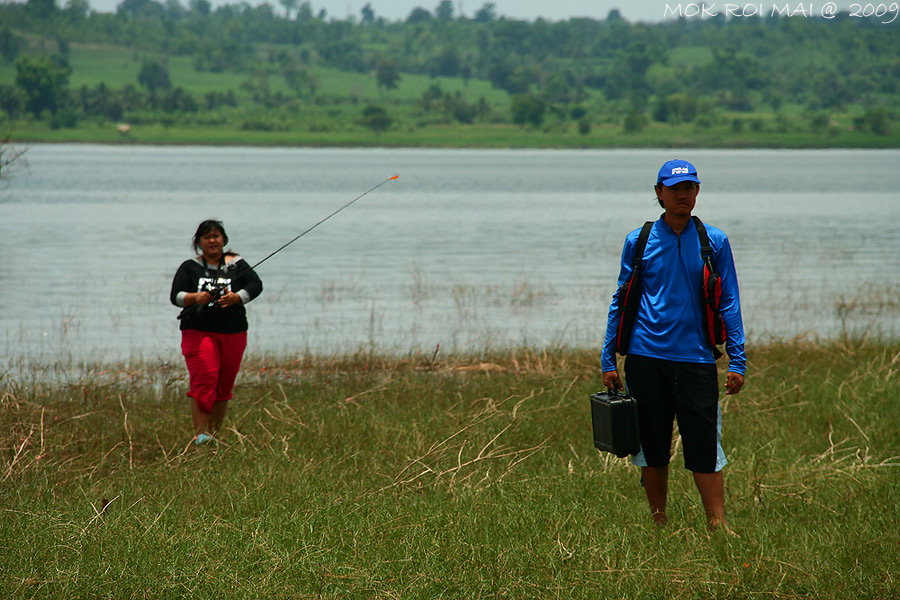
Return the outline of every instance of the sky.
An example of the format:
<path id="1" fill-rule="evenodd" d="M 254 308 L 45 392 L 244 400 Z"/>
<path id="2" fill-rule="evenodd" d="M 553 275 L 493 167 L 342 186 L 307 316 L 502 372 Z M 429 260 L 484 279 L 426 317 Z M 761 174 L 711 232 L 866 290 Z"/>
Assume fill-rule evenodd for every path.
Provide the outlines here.
<path id="1" fill-rule="evenodd" d="M 670 0 L 491 0 L 499 17 L 533 21 L 540 17 L 546 20 L 559 21 L 575 17 L 586 17 L 604 20 L 612 9 L 617 9 L 624 18 L 631 22 L 658 22 L 686 11 L 685 18 L 698 18 L 728 11 L 739 18 L 759 12 L 768 17 L 772 12 L 797 18 L 807 18 L 811 15 L 818 16 L 830 5 L 847 12 L 854 2 L 816 2 L 793 0 L 767 0 L 763 2 L 742 0 L 726 2 L 678 2 Z M 420 7 L 433 12 L 441 0 L 308 0 L 315 14 L 325 8 L 329 17 L 341 19 L 351 16 L 359 19 L 361 8 L 370 3 L 376 15 L 391 21 L 405 20 L 414 8 Z M 487 0 L 453 0 L 456 15 L 472 16 L 485 4 Z M 121 0 L 88 0 L 95 11 L 113 12 Z M 267 1 L 278 10 L 282 10 L 278 0 L 245 0 L 255 6 Z M 214 7 L 226 4 L 239 4 L 242 0 L 209 0 Z M 57 0 L 57 5 L 64 6 L 66 0 Z M 189 0 L 178 0 L 187 7 Z"/>

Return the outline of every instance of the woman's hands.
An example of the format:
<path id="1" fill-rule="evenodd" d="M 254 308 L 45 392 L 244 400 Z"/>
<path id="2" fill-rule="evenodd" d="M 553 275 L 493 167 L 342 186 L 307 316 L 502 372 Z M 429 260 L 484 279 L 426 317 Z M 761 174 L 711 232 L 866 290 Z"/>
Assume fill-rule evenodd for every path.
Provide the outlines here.
<path id="1" fill-rule="evenodd" d="M 237 304 L 241 304 L 243 301 L 240 295 L 234 292 L 228 291 L 220 297 L 218 302 L 221 307 L 226 308 Z"/>
<path id="2" fill-rule="evenodd" d="M 209 303 L 213 300 L 213 295 L 205 290 L 201 292 L 187 293 L 184 297 L 185 308 L 196 304 L 205 305 Z"/>
<path id="3" fill-rule="evenodd" d="M 209 291 L 200 291 L 202 292 L 188 293 L 185 297 L 185 306 L 190 306 L 195 304 L 206 305 L 214 300 L 214 296 Z M 234 292 L 227 291 L 218 299 L 218 303 L 221 307 L 226 308 L 237 304 L 241 304 L 243 301 L 240 295 Z"/>

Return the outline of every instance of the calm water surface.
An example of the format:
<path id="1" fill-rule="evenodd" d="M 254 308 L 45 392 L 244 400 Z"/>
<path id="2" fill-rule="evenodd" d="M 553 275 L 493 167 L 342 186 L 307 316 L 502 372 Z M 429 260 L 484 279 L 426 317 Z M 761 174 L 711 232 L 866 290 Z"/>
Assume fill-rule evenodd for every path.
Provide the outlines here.
<path id="1" fill-rule="evenodd" d="M 111 360 L 158 357 L 178 359 L 178 309 L 168 303 L 170 281 L 179 263 L 192 254 L 189 241 L 198 222 L 209 217 L 223 219 L 235 250 L 254 263 L 342 205 L 392 175 L 400 175 L 259 267 L 266 292 L 249 306 L 251 353 L 283 354 L 351 352 L 363 348 L 392 353 L 479 350 L 515 345 L 596 347 L 602 339 L 624 235 L 660 213 L 651 188 L 660 163 L 676 156 L 694 161 L 703 183 L 695 214 L 726 231 L 732 241 L 741 287 L 745 325 L 750 341 L 797 337 L 831 338 L 848 331 L 900 336 L 900 196 L 894 183 L 900 151 L 682 151 L 660 150 L 564 151 L 207 148 L 203 147 L 125 147 L 90 145 L 37 145 L 27 150 L 25 164 L 0 186 L 0 358 L 7 363 L 24 360 Z"/>

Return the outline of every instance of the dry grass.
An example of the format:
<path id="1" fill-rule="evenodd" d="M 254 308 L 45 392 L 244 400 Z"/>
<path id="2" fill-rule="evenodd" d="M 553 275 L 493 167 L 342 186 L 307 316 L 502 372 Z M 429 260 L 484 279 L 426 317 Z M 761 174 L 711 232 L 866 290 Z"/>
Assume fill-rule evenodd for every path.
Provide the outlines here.
<path id="1" fill-rule="evenodd" d="M 183 367 L 162 363 L 88 368 L 68 380 L 6 379 L 0 402 L 0 479 L 0 593 L 7 598 L 157 598 L 161 597 L 388 598 L 895 598 L 900 591 L 895 565 L 900 563 L 898 387 L 900 348 L 896 343 L 847 342 L 822 345 L 790 342 L 749 349 L 751 373 L 746 390 L 724 402 L 729 517 L 740 538 L 708 535 L 691 479 L 681 468 L 677 448 L 670 492 L 670 527 L 659 532 L 651 525 L 635 469 L 625 461 L 597 453 L 591 445 L 587 396 L 599 388 L 599 355 L 591 351 L 520 351 L 454 358 L 435 351 L 398 359 L 362 353 L 344 357 L 248 358 L 218 447 L 197 450 L 190 446 Z"/>

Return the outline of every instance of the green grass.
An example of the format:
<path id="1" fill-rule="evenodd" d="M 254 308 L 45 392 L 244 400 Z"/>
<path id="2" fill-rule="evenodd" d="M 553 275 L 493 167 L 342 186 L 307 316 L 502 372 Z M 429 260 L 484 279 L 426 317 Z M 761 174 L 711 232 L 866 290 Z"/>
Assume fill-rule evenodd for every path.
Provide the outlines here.
<path id="1" fill-rule="evenodd" d="M 741 537 L 707 533 L 697 494 L 676 450 L 670 493 L 670 527 L 658 531 L 651 523 L 635 467 L 592 449 L 587 396 L 599 387 L 599 356 L 586 350 L 549 353 L 524 349 L 491 356 L 386 358 L 376 356 L 247 358 L 218 448 L 191 448 L 184 368 L 177 362 L 76 368 L 71 365 L 24 365 L 18 380 L 3 380 L 0 479 L 0 593 L 5 598 L 720 598 L 890 599 L 900 594 L 897 566 L 900 561 L 900 435 L 897 430 L 900 347 L 896 342 L 808 344 L 797 342 L 749 348 L 751 374 L 743 393 L 725 401 L 726 492 L 730 524 Z M 51 383 L 49 373 L 69 373 Z"/>
<path id="2" fill-rule="evenodd" d="M 45 142 L 93 142 L 98 143 L 311 146 L 461 147 L 504 148 L 653 148 L 664 147 L 725 148 L 900 148 L 900 131 L 888 136 L 844 130 L 832 134 L 801 131 L 778 133 L 770 130 L 733 132 L 729 125 L 721 124 L 705 129 L 698 128 L 692 124 L 676 125 L 652 124 L 638 133 L 626 133 L 619 124 L 594 125 L 588 135 L 578 134 L 575 124 L 552 125 L 540 130 L 508 124 L 478 124 L 470 125 L 401 123 L 378 135 L 356 123 L 362 113 L 362 105 L 346 105 L 335 109 L 338 118 L 327 114 L 330 108 L 312 107 L 288 122 L 276 117 L 274 121 L 285 124 L 285 129 L 278 131 L 255 131 L 241 128 L 245 116 L 236 116 L 221 125 L 171 124 L 133 124 L 129 135 L 118 134 L 114 123 L 81 122 L 77 127 L 54 129 L 44 122 L 20 121 L 3 125 L 3 129 L 10 132 L 12 143 Z M 311 131 L 311 123 L 323 123 L 322 130 Z"/>
<path id="3" fill-rule="evenodd" d="M 710 63 L 714 57 L 712 48 L 699 46 L 682 46 L 671 49 L 669 56 L 669 60 L 671 64 L 677 65 L 682 69 L 686 70 L 690 68 L 704 65 Z"/>
<path id="4" fill-rule="evenodd" d="M 382 100 L 407 102 L 417 100 L 430 85 L 439 84 L 444 92 L 460 92 L 473 103 L 483 96 L 490 103 L 508 106 L 509 94 L 492 86 L 485 80 L 472 80 L 467 84 L 460 78 L 432 77 L 403 73 L 396 89 L 390 90 L 383 96 L 377 85 L 374 73 L 361 73 L 342 71 L 332 68 L 315 66 L 308 69 L 318 82 L 317 93 L 327 96 L 354 98 L 373 102 Z M 143 60 L 157 58 L 148 54 L 115 47 L 91 46 L 72 44 L 69 57 L 71 72 L 69 83 L 71 90 L 85 85 L 92 88 L 101 82 L 114 89 L 119 89 L 128 84 L 138 86 L 138 76 Z M 191 57 L 169 57 L 167 61 L 171 82 L 174 87 L 180 87 L 192 94 L 200 96 L 208 92 L 233 90 L 239 99 L 248 100 L 248 94 L 239 87 L 251 78 L 250 74 L 229 72 L 221 73 L 195 71 Z M 280 74 L 272 73 L 268 78 L 271 93 L 280 92 L 290 97 L 294 95 Z M 15 81 L 15 63 L 1 63 L 0 68 L 0 82 L 10 84 Z"/>

